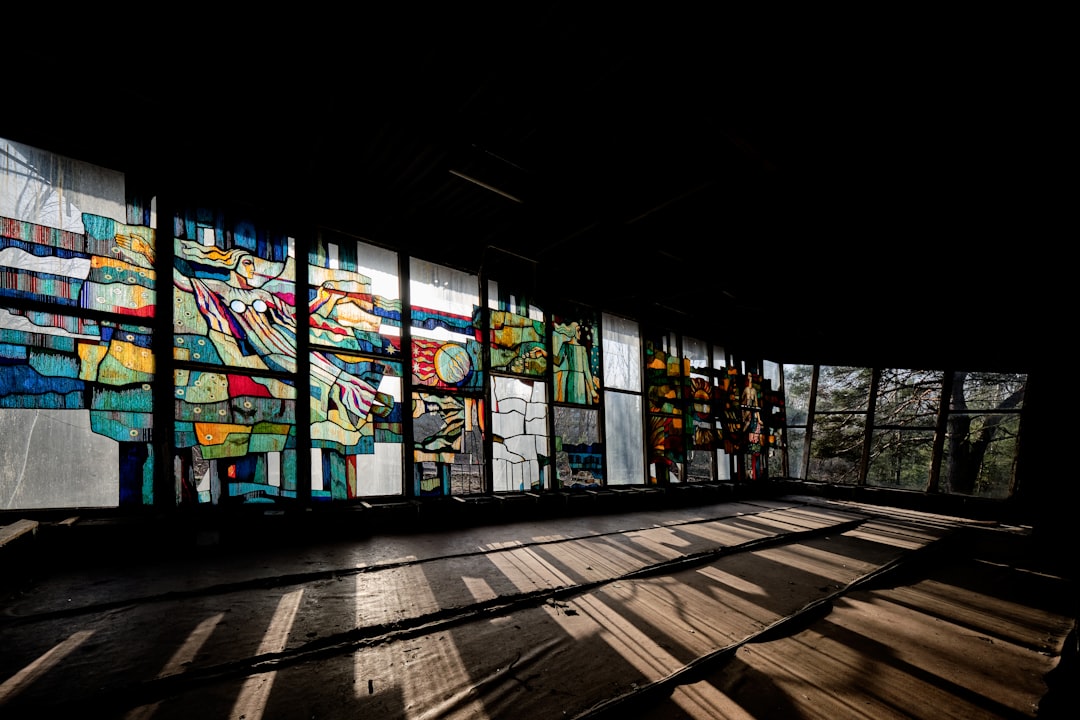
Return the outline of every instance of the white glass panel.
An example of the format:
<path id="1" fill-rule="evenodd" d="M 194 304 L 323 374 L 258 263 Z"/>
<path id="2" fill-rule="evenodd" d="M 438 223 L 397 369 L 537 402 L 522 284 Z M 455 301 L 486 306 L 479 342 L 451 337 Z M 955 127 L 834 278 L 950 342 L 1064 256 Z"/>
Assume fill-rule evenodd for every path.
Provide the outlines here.
<path id="1" fill-rule="evenodd" d="M 546 387 L 544 383 L 494 376 L 492 380 L 492 431 L 494 436 L 492 466 L 494 491 L 499 492 L 521 491 L 546 488 L 546 463 L 549 458 L 547 427 Z"/>
<path id="2" fill-rule="evenodd" d="M 640 395 L 608 391 L 605 395 L 605 444 L 607 459 L 608 485 L 636 485 L 644 483 L 644 464 L 642 413 L 642 400 Z"/>
<path id="3" fill-rule="evenodd" d="M 641 341 L 637 322 L 612 315 L 604 314 L 602 324 L 604 371 L 604 382 L 606 387 L 637 392 L 641 392 Z"/>
<path id="4" fill-rule="evenodd" d="M 122 219 L 126 217 L 125 179 L 123 174 L 81 161 L 71 159 L 25 145 L 0 138 L 0 216 L 36 223 L 77 233 L 86 233 L 81 214 L 89 213 L 105 217 Z"/>
<path id="5" fill-rule="evenodd" d="M 16 410 L 0 410 L 0 509 L 39 509 L 73 507 L 113 507 L 119 504 L 119 484 L 116 441 L 92 431 L 89 410 L 20 409 Z"/>

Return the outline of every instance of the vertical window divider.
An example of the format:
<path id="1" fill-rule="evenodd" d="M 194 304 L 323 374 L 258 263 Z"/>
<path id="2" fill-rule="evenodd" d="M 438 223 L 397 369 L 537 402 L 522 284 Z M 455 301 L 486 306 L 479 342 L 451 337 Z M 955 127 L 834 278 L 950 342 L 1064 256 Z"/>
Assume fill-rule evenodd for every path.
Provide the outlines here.
<path id="1" fill-rule="evenodd" d="M 309 255 L 318 231 L 316 227 L 306 227 L 303 233 L 295 233 L 294 247 L 296 275 L 295 279 L 296 353 L 297 366 L 296 385 L 296 481 L 297 503 L 300 508 L 309 508 L 312 503 L 311 486 L 312 482 L 311 413 L 310 323 L 309 282 Z"/>
<path id="2" fill-rule="evenodd" d="M 403 494 L 404 498 L 416 498 L 415 440 L 413 430 L 413 416 L 411 411 L 413 402 L 413 376 L 412 367 L 413 355 L 412 338 L 411 257 L 407 252 L 397 252 L 399 292 L 401 307 L 402 381 L 402 414 L 403 468 L 402 472 Z"/>
<path id="3" fill-rule="evenodd" d="M 176 304 L 173 297 L 173 281 L 175 218 L 176 209 L 174 194 L 170 188 L 158 196 L 157 209 L 158 226 L 155 230 L 155 262 L 158 281 L 156 298 L 157 304 L 153 323 L 154 333 L 153 348 L 155 363 L 154 413 L 153 411 L 155 461 L 154 470 L 154 508 L 175 510 L 179 504 L 177 496 L 177 481 L 173 467 L 171 449 L 174 443 L 176 415 L 175 410 L 175 364 L 173 354 L 173 339 Z"/>
<path id="4" fill-rule="evenodd" d="M 816 419 L 816 403 L 821 365 L 814 363 L 811 374 L 805 433 L 803 444 L 802 471 L 800 476 L 804 479 L 808 478 L 811 459 L 814 430 Z"/>
<path id="5" fill-rule="evenodd" d="M 546 298 L 543 303 L 543 313 L 545 332 L 544 344 L 547 355 L 544 378 L 547 387 L 545 397 L 547 407 L 546 418 L 548 445 L 548 465 L 547 482 L 542 484 L 542 489 L 561 490 L 561 484 L 558 477 L 557 449 L 556 448 L 554 366 L 556 359 L 553 353 L 553 314 L 550 310 L 549 302 Z"/>
<path id="6" fill-rule="evenodd" d="M 493 379 L 491 375 L 490 346 L 491 335 L 488 279 L 482 266 L 478 275 L 480 297 L 480 322 L 481 345 L 480 350 L 483 373 L 481 398 L 483 419 L 485 430 L 483 434 L 484 460 L 484 480 L 482 493 L 486 495 L 494 495 L 493 449 L 492 424 L 492 395 L 491 390 Z"/>

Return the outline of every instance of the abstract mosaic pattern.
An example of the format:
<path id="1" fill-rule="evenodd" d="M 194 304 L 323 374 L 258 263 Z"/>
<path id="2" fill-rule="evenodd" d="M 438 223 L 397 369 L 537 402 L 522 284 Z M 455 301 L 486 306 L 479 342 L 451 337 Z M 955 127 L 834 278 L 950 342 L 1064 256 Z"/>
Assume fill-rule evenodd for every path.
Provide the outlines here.
<path id="1" fill-rule="evenodd" d="M 295 437 L 296 391 L 293 383 L 274 378 L 177 368 L 174 383 L 174 465 L 178 482 L 178 498 L 181 503 L 234 501 L 245 502 L 272 502 L 277 497 L 296 497 L 296 456 Z"/>
<path id="2" fill-rule="evenodd" d="M 414 493 L 423 496 L 479 494 L 486 492 L 484 443 L 486 438 L 482 343 L 483 314 L 480 306 L 478 278 L 474 275 L 413 258 L 410 262 L 410 281 L 412 352 L 411 378 L 414 387 L 411 418 L 413 429 Z"/>
<path id="3" fill-rule="evenodd" d="M 146 205 L 127 196 L 123 174 L 0 139 L 0 508 L 109 507 L 154 503 L 154 359 L 150 323 L 155 315 L 155 221 Z"/>
<path id="4" fill-rule="evenodd" d="M 467 396 L 437 393 L 413 392 L 412 424 L 414 447 L 414 491 L 419 496 L 441 496 L 484 492 L 484 423 L 484 404 L 481 399 Z"/>
<path id="5" fill-rule="evenodd" d="M 79 504 L 97 506 L 148 504 L 153 501 L 153 397 L 154 361 L 149 328 L 93 321 L 75 317 L 0 308 L 0 507 L 34 507 Z M 41 463 L 41 457 L 50 457 L 50 463 Z"/>
<path id="6" fill-rule="evenodd" d="M 313 451 L 312 496 L 341 500 L 367 496 L 402 494 L 403 465 L 402 406 L 402 363 L 370 357 L 333 353 L 311 353 L 311 439 Z"/>
<path id="7" fill-rule="evenodd" d="M 66 309 L 77 308 L 95 310 L 140 318 L 152 318 L 155 310 L 154 231 L 148 227 L 122 224 L 111 219 L 84 213 L 82 217 L 86 233 L 77 233 L 0 216 L 0 297 L 45 302 Z"/>
<path id="8" fill-rule="evenodd" d="M 403 368 L 401 356 L 401 304 L 396 253 L 354 240 L 320 237 L 308 255 L 308 292 L 311 395 L 312 497 L 316 499 L 346 500 L 364 496 L 403 494 L 404 447 L 402 430 Z"/>
<path id="9" fill-rule="evenodd" d="M 246 220 L 236 220 L 204 208 L 182 211 L 173 218 L 174 250 L 174 382 L 174 471 L 180 503 L 267 502 L 296 497 L 296 328 L 294 243 L 291 237 L 271 234 Z"/>

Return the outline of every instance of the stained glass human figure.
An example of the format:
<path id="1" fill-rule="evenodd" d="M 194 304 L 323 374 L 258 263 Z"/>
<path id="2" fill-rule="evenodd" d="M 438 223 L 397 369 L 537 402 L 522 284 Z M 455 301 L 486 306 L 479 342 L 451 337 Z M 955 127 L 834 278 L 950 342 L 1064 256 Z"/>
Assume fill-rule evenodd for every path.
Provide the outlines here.
<path id="1" fill-rule="evenodd" d="M 554 330 L 561 338 L 554 365 L 555 401 L 589 405 L 599 403 L 599 379 L 593 374 L 590 354 L 591 350 L 588 338 L 583 336 L 588 332 L 576 321 L 555 326 Z"/>

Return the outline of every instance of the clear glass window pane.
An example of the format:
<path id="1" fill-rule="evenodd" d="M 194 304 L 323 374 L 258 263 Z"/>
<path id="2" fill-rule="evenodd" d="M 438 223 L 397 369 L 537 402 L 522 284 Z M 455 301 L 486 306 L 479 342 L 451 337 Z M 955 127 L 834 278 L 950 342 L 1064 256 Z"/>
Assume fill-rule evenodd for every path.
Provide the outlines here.
<path id="1" fill-rule="evenodd" d="M 817 413 L 827 412 L 866 411 L 869 405 L 869 392 L 871 381 L 871 372 L 869 368 L 855 367 L 821 366 L 819 374 L 815 409 Z"/>
<path id="2" fill-rule="evenodd" d="M 944 373 L 939 371 L 928 371 L 887 368 L 881 371 L 877 397 L 875 404 L 875 427 L 898 426 L 931 428 L 935 427 L 940 406 L 942 388 Z"/>
<path id="3" fill-rule="evenodd" d="M 620 392 L 607 392 L 605 396 L 605 444 L 607 451 L 608 485 L 639 485 L 644 483 L 644 469 L 642 411 L 642 399 L 640 395 Z"/>
<path id="4" fill-rule="evenodd" d="M 865 422 L 865 414 L 828 414 L 816 416 L 814 426 L 808 479 L 830 483 L 854 485 L 858 483 L 858 473 L 862 452 Z"/>
<path id="5" fill-rule="evenodd" d="M 953 379 L 953 393 L 950 406 L 951 410 L 960 412 L 974 410 L 996 411 L 1005 410 L 1017 410 L 1022 409 L 1027 376 L 1023 374 L 991 373 L 980 372 L 956 372 Z"/>
<path id="6" fill-rule="evenodd" d="M 805 427 L 808 417 L 810 401 L 810 393 L 813 365 L 784 364 L 783 369 L 783 383 L 788 427 Z"/>
<path id="7" fill-rule="evenodd" d="M 616 316 L 603 314 L 602 321 L 604 383 L 606 387 L 636 392 L 641 392 L 641 341 L 637 322 Z"/>
<path id="8" fill-rule="evenodd" d="M 933 448 L 934 432 L 930 430 L 897 430 L 875 430 L 872 434 L 870 457 L 866 481 L 868 485 L 901 489 L 922 491 L 927 489 Z"/>
<path id="9" fill-rule="evenodd" d="M 786 449 L 788 464 L 788 475 L 793 478 L 803 479 L 803 467 L 805 448 L 806 432 L 806 428 L 787 428 L 784 433 L 784 437 L 786 444 Z"/>
<path id="10" fill-rule="evenodd" d="M 1006 498 L 1010 495 L 1015 469 L 1020 419 L 1018 414 L 952 414 L 949 419 L 942 469 L 943 488 L 950 493 L 991 498 Z"/>

